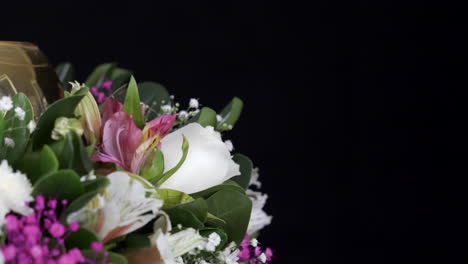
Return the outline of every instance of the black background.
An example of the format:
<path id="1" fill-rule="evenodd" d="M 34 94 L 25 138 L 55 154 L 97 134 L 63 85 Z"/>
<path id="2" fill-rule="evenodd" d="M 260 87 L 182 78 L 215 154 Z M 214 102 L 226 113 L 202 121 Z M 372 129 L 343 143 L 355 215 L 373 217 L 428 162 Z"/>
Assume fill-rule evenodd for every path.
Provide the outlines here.
<path id="1" fill-rule="evenodd" d="M 236 150 L 249 155 L 260 168 L 265 191 L 270 195 L 267 211 L 274 216 L 273 224 L 265 230 L 261 242 L 276 249 L 276 263 L 422 263 L 428 261 L 447 261 L 464 257 L 466 243 L 455 243 L 461 237 L 457 224 L 467 205 L 454 209 L 461 199 L 456 180 L 467 175 L 458 171 L 462 168 L 461 128 L 466 120 L 462 116 L 460 87 L 466 87 L 466 81 L 458 81 L 466 72 L 464 45 L 465 30 L 461 5 L 442 8 L 440 4 L 423 1 L 407 1 L 401 4 L 394 1 L 321 2 L 310 5 L 273 1 L 166 2 L 152 4 L 131 2 L 102 6 L 67 3 L 47 6 L 47 10 L 34 7 L 15 9 L 24 11 L 3 12 L 0 39 L 29 41 L 38 44 L 52 62 L 71 61 L 77 66 L 81 81 L 98 63 L 116 61 L 123 67 L 133 69 L 138 81 L 151 80 L 161 82 L 184 104 L 193 96 L 203 104 L 219 110 L 233 96 L 240 96 L 245 102 L 245 111 L 234 131 L 226 136 L 234 142 Z"/>

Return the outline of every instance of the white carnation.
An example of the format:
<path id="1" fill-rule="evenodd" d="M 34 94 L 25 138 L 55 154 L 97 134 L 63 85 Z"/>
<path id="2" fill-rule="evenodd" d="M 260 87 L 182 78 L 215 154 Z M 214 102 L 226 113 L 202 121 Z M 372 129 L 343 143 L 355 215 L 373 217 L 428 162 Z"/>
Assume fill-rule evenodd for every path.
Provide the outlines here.
<path id="1" fill-rule="evenodd" d="M 25 175 L 20 172 L 14 172 L 12 168 L 8 164 L 7 160 L 3 160 L 0 164 L 0 226 L 3 226 L 4 222 L 5 216 L 9 211 L 13 211 L 19 213 L 23 215 L 27 215 L 33 212 L 31 208 L 26 205 L 26 201 L 27 202 L 33 201 L 33 197 L 31 196 L 32 188 L 31 184 Z"/>

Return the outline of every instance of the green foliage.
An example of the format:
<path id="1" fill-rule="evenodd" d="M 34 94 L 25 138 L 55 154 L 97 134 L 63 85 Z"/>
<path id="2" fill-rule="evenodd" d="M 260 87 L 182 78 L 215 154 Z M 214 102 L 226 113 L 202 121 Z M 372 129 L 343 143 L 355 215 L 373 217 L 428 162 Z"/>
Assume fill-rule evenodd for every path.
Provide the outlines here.
<path id="1" fill-rule="evenodd" d="M 217 123 L 217 116 L 216 112 L 212 109 L 208 107 L 203 107 L 200 111 L 199 113 L 189 120 L 190 123 L 194 122 L 198 122 L 200 125 L 204 127 L 209 126 L 216 127 Z"/>
<path id="2" fill-rule="evenodd" d="M 32 195 L 36 196 L 40 194 L 47 198 L 50 197 L 57 199 L 65 199 L 70 202 L 79 196 L 85 191 L 80 181 L 80 177 L 74 171 L 70 170 L 60 170 L 55 172 L 51 173 L 40 178 L 34 185 Z"/>
<path id="3" fill-rule="evenodd" d="M 59 79 L 62 84 L 62 88 L 66 91 L 70 91 L 71 87 L 70 82 L 76 81 L 75 80 L 75 69 L 73 65 L 70 63 L 66 62 L 64 63 L 60 63 L 55 69 L 57 75 Z"/>
<path id="4" fill-rule="evenodd" d="M 127 113 L 131 116 L 133 117 L 135 123 L 139 128 L 143 128 L 144 124 L 144 119 L 143 114 L 141 110 L 140 100 L 137 83 L 133 76 L 132 76 L 129 83 L 125 99 L 123 106 L 123 111 Z"/>
<path id="5" fill-rule="evenodd" d="M 142 102 L 149 107 L 146 111 L 145 116 L 146 114 L 146 120 L 151 120 L 157 117 L 157 116 L 160 111 L 162 105 L 166 105 L 171 103 L 170 95 L 169 94 L 165 87 L 160 84 L 153 82 L 143 82 L 138 84 L 139 91 L 140 97 Z"/>
<path id="6" fill-rule="evenodd" d="M 106 63 L 104 64 L 98 65 L 94 70 L 88 77 L 85 83 L 88 87 L 96 86 L 100 86 L 104 80 L 110 76 L 112 72 L 116 67 L 116 63 Z"/>
<path id="7" fill-rule="evenodd" d="M 206 200 L 208 207 L 208 211 L 212 214 L 226 221 L 226 224 L 217 228 L 222 228 L 226 233 L 228 235 L 229 239 L 237 243 L 240 243 L 246 233 L 250 217 L 252 206 L 251 200 L 246 195 L 236 191 L 228 190 L 221 190 L 214 194 Z"/>
<path id="8" fill-rule="evenodd" d="M 160 199 L 164 201 L 163 208 L 168 208 L 173 207 L 177 205 L 182 204 L 193 201 L 194 199 L 189 195 L 183 192 L 177 191 L 178 190 L 164 189 L 157 189 L 158 193 L 160 197 Z"/>
<path id="9" fill-rule="evenodd" d="M 165 173 L 163 174 L 162 178 L 158 181 L 158 185 L 160 186 L 180 168 L 185 161 L 186 157 L 187 157 L 189 148 L 189 144 L 187 139 L 184 135 L 183 137 L 182 150 L 183 153 L 182 156 L 180 160 L 176 166 Z"/>
<path id="10" fill-rule="evenodd" d="M 180 224 L 185 227 L 191 227 L 196 229 L 200 229 L 204 227 L 204 223 L 192 212 L 186 209 L 177 207 L 172 207 L 174 208 L 165 209 L 165 211 L 169 216 L 171 220 L 172 225 L 176 227 L 179 223 Z"/>
<path id="11" fill-rule="evenodd" d="M 83 143 L 82 139 L 75 133 L 69 133 L 65 138 L 59 141 L 54 142 L 51 146 L 59 160 L 60 165 L 60 169 L 73 169 L 78 173 L 82 175 L 87 174 L 92 170 L 92 164 L 89 158 L 87 150 Z"/>
<path id="12" fill-rule="evenodd" d="M 97 234 L 93 231 L 89 229 L 82 227 L 77 231 L 72 233 L 68 236 L 68 237 L 65 242 L 66 248 L 70 248 L 89 249 L 91 245 L 92 242 L 96 241 L 100 241 L 100 240 Z"/>
<path id="13" fill-rule="evenodd" d="M 237 97 L 234 97 L 230 103 L 221 111 L 220 115 L 222 118 L 220 122 L 218 123 L 217 130 L 221 131 L 228 130 L 229 130 L 232 125 L 233 127 L 239 118 L 243 108 L 243 103 L 241 99 Z"/>
<path id="14" fill-rule="evenodd" d="M 125 239 L 122 243 L 122 247 L 127 249 L 132 248 L 147 248 L 151 246 L 151 243 L 148 237 L 149 236 L 145 234 L 135 233 L 131 233 L 127 235 Z"/>
<path id="15" fill-rule="evenodd" d="M 52 150 L 48 145 L 44 145 L 40 152 L 27 152 L 18 162 L 17 168 L 21 171 L 26 174 L 32 183 L 34 183 L 41 177 L 45 175 L 49 174 L 58 170 L 59 166 L 59 162 L 56 156 Z"/>
<path id="16" fill-rule="evenodd" d="M 164 169 L 164 156 L 162 152 L 159 148 L 154 148 L 151 154 L 148 158 L 143 167 L 140 171 L 140 175 L 152 183 L 155 183 L 163 177 Z"/>
<path id="17" fill-rule="evenodd" d="M 253 164 L 251 160 L 246 156 L 242 154 L 235 154 L 233 157 L 234 162 L 236 162 L 240 167 L 240 175 L 235 177 L 231 178 L 231 180 L 236 182 L 237 183 L 246 190 L 248 188 L 251 178 L 251 176 L 253 168 Z"/>
<path id="18" fill-rule="evenodd" d="M 29 122 L 33 119 L 33 113 L 32 106 L 28 98 L 24 94 L 20 93 L 12 97 L 13 107 L 4 115 L 2 125 L 3 127 L 3 131 L 0 144 L 0 160 L 6 159 L 12 165 L 22 157 L 29 143 L 30 132 L 28 127 Z M 25 113 L 24 118 L 20 118 L 14 109 L 18 107 L 21 108 Z M 5 138 L 10 138 L 14 142 L 14 146 L 7 146 L 3 143 Z"/>
<path id="19" fill-rule="evenodd" d="M 84 207 L 85 206 L 100 193 L 110 184 L 110 182 L 107 177 L 99 177 L 96 179 L 91 181 L 87 181 L 83 183 L 84 193 L 74 200 L 74 201 L 70 203 L 65 212 L 63 218 L 65 219 L 69 214 L 74 212 Z"/>
<path id="20" fill-rule="evenodd" d="M 217 192 L 223 190 L 229 190 L 238 192 L 242 194 L 246 194 L 245 193 L 244 189 L 235 182 L 230 180 L 228 180 L 222 184 L 214 186 L 208 189 L 195 193 L 194 193 L 190 195 L 194 198 L 202 198 L 206 199 L 208 198 Z"/>
<path id="21" fill-rule="evenodd" d="M 81 100 L 88 91 L 87 87 L 82 89 L 72 95 L 57 101 L 49 106 L 45 112 L 43 113 L 38 122 L 36 131 L 34 132 L 32 140 L 33 144 L 33 150 L 39 150 L 43 145 L 52 143 L 53 139 L 51 138 L 51 134 L 55 124 L 55 120 L 60 117 L 66 117 L 71 118 L 75 117 L 74 113 L 75 109 Z"/>

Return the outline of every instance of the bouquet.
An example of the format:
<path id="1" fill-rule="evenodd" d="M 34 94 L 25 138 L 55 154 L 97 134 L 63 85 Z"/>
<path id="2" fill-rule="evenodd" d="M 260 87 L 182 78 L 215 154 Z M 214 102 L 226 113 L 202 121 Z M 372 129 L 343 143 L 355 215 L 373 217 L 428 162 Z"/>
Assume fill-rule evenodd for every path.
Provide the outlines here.
<path id="1" fill-rule="evenodd" d="M 247 156 L 233 153 L 233 143 L 222 138 L 223 131 L 232 130 L 242 111 L 243 102 L 236 97 L 220 112 L 201 106 L 197 99 L 191 99 L 187 105 L 180 104 L 162 85 L 154 82 L 137 83 L 131 72 L 112 63 L 99 65 L 84 83 L 74 81 L 72 64 L 64 63 L 55 68 L 63 89 L 61 99 L 51 103 L 41 114 L 36 112 L 29 97 L 21 93 L 0 97 L 0 264 L 19 264 L 34 263 L 57 264 L 92 263 L 171 264 L 175 263 L 198 264 L 270 263 L 273 250 L 260 244 L 257 238 L 260 230 L 271 222 L 271 217 L 262 210 L 268 196 L 259 191 L 258 171 Z"/>

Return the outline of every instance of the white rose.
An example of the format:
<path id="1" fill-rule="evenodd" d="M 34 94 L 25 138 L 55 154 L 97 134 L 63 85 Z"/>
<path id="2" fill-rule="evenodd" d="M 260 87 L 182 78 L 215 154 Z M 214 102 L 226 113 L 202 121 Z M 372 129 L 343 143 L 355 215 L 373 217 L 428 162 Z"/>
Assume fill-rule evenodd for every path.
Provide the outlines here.
<path id="1" fill-rule="evenodd" d="M 189 194 L 204 190 L 216 185 L 220 184 L 232 177 L 240 174 L 239 169 L 239 165 L 234 162 L 226 145 L 222 140 L 219 132 L 214 131 L 214 128 L 209 126 L 205 128 L 197 123 L 191 123 L 171 133 L 162 139 L 162 144 L 161 149 L 164 155 L 164 161 L 165 171 L 172 169 L 180 160 L 182 156 L 182 147 L 183 135 L 188 139 L 189 146 L 188 154 L 185 161 L 178 171 L 162 184 L 160 188 L 178 190 Z"/>

